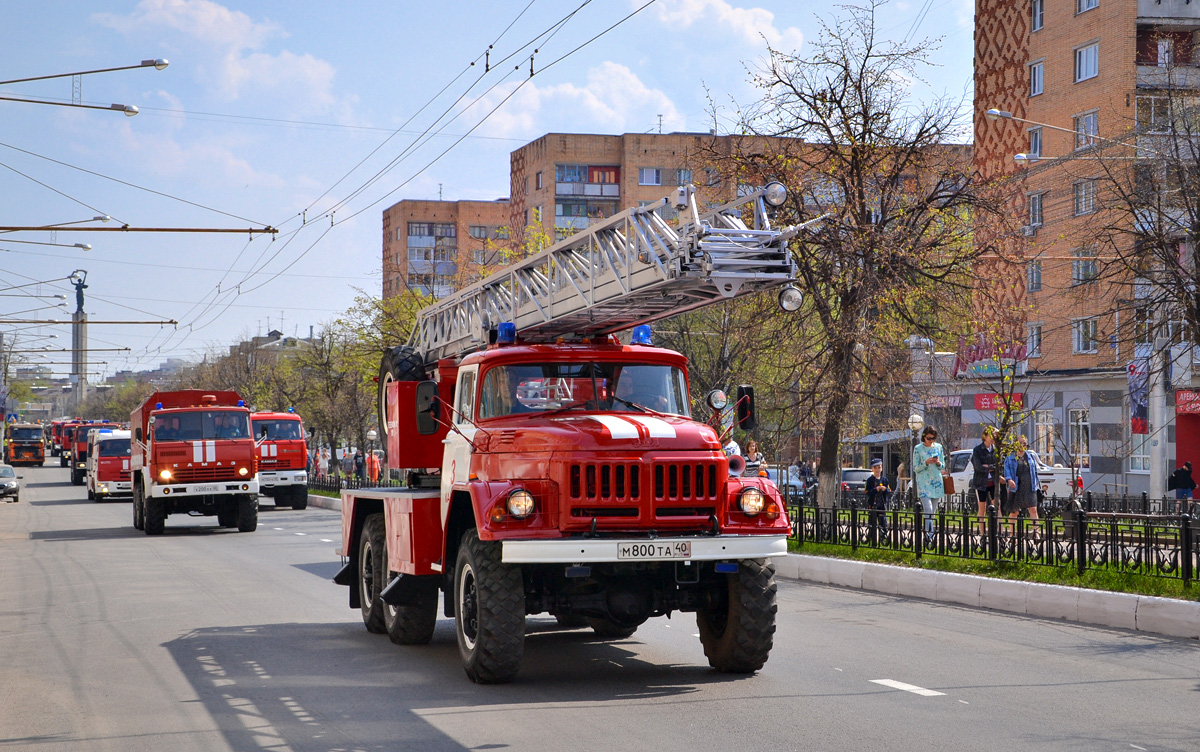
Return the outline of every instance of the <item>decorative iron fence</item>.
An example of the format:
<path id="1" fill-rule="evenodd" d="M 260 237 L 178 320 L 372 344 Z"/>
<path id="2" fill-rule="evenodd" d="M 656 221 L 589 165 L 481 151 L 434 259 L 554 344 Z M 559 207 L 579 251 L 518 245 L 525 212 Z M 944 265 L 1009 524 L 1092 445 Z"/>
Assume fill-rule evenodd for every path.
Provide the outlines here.
<path id="1" fill-rule="evenodd" d="M 854 504 L 847 508 L 820 508 L 810 505 L 788 506 L 793 538 L 803 548 L 805 542 L 912 552 L 918 559 L 926 555 L 1074 568 L 1081 574 L 1090 569 L 1102 569 L 1192 582 L 1200 565 L 1200 524 L 1187 515 L 1088 510 L 1082 505 L 1067 504 L 1038 519 L 1001 517 L 993 505 L 982 518 L 973 509 L 958 509 L 950 502 L 930 516 L 907 508 L 873 512 Z"/>
<path id="2" fill-rule="evenodd" d="M 385 478 L 377 480 L 361 479 L 352 475 L 339 475 L 328 474 L 318 477 L 310 474 L 308 484 L 309 490 L 339 493 L 343 489 L 375 488 L 384 487 L 397 487 L 405 485 L 402 480 Z"/>

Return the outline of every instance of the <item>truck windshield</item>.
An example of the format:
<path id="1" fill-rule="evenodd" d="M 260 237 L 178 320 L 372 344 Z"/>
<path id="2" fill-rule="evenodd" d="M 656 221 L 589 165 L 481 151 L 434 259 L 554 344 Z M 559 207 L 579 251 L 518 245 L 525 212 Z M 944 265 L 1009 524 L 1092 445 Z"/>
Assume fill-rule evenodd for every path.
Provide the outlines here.
<path id="1" fill-rule="evenodd" d="M 298 440 L 302 438 L 300 421 L 283 419 L 277 420 L 261 419 L 252 421 L 255 438 L 261 438 L 265 427 L 267 440 Z"/>
<path id="2" fill-rule="evenodd" d="M 106 440 L 100 443 L 99 456 L 104 457 L 121 457 L 130 456 L 131 452 L 131 440 L 127 439 L 114 439 Z"/>
<path id="3" fill-rule="evenodd" d="M 573 362 L 500 365 L 489 369 L 484 376 L 478 418 L 485 419 L 515 414 L 534 414 L 563 410 L 663 413 L 686 417 L 690 415 L 685 377 L 682 370 L 673 366 L 633 363 L 588 363 Z"/>
<path id="4" fill-rule="evenodd" d="M 42 429 L 35 427 L 17 427 L 9 429 L 9 438 L 18 441 L 36 441 L 43 439 L 43 433 Z"/>
<path id="5" fill-rule="evenodd" d="M 249 438 L 249 414 L 231 411 L 204 410 L 155 415 L 154 436 L 155 441 L 184 441 Z"/>

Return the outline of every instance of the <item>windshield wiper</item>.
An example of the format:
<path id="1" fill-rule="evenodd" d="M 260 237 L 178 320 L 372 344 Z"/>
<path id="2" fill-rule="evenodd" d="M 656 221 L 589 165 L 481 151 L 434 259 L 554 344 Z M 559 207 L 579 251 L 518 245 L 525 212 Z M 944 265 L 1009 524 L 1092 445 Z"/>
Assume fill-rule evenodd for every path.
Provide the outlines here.
<path id="1" fill-rule="evenodd" d="M 631 401 L 613 395 L 612 399 L 627 406 L 649 414 L 661 414 L 647 407 Z"/>
<path id="2" fill-rule="evenodd" d="M 582 400 L 551 410 L 543 412 L 536 411 L 525 413 L 510 414 L 508 417 L 518 416 L 529 417 L 546 417 L 575 409 L 582 406 L 586 406 L 592 400 Z"/>

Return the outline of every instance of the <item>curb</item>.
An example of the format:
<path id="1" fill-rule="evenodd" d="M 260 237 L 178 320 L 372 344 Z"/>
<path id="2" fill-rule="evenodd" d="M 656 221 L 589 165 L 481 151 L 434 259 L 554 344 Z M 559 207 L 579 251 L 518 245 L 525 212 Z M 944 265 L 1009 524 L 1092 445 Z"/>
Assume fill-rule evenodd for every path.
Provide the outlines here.
<path id="1" fill-rule="evenodd" d="M 1058 619 L 1183 638 L 1200 639 L 1200 602 L 1036 583 L 795 554 L 789 554 L 785 559 L 776 560 L 777 573 L 783 577 L 817 583 L 989 609 L 1043 618 Z"/>
<path id="2" fill-rule="evenodd" d="M 785 558 L 775 560 L 777 574 L 784 578 L 1006 612 L 1042 618 L 1057 619 L 1182 638 L 1200 639 L 1200 602 L 1028 582 L 789 553 Z M 309 494 L 309 506 L 337 511 L 341 510 L 341 499 Z"/>

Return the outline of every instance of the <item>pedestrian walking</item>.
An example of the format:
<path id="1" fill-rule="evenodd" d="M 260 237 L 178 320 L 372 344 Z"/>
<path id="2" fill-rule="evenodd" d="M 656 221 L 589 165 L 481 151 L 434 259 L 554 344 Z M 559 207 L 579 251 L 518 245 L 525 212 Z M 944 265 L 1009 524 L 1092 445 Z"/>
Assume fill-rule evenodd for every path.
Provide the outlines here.
<path id="1" fill-rule="evenodd" d="M 365 458 L 361 448 L 356 451 L 353 460 L 353 475 L 361 481 L 365 479 Z"/>
<path id="2" fill-rule="evenodd" d="M 746 470 L 746 475 L 754 475 L 758 470 L 766 461 L 765 455 L 759 451 L 757 443 L 753 438 L 747 441 L 745 456 L 747 465 Z"/>
<path id="3" fill-rule="evenodd" d="M 327 476 L 329 469 L 329 453 L 327 449 L 321 449 L 319 454 L 317 466 L 319 478 L 323 479 Z"/>
<path id="4" fill-rule="evenodd" d="M 892 490 L 888 478 L 882 474 L 883 466 L 882 460 L 877 458 L 872 460 L 870 464 L 871 476 L 865 481 L 865 492 L 868 511 L 868 540 L 872 545 L 886 541 L 888 534 L 887 514 L 886 513 L 889 497 Z"/>
<path id="5" fill-rule="evenodd" d="M 1001 511 L 1014 521 L 1022 510 L 1027 510 L 1029 517 L 1035 524 L 1035 535 L 1038 517 L 1037 500 L 1037 491 L 1040 487 L 1037 469 L 1039 462 L 1036 453 L 1029 449 L 1027 438 L 1022 435 L 1017 437 L 1017 445 L 1015 451 L 1006 458 L 1003 465 L 1003 476 L 1009 492 Z"/>
<path id="6" fill-rule="evenodd" d="M 1197 486 L 1192 474 L 1192 465 L 1191 461 L 1186 461 L 1183 465 L 1175 470 L 1169 478 L 1168 488 L 1174 490 L 1177 502 L 1176 509 L 1176 514 L 1182 514 L 1186 506 L 1185 502 L 1193 498 L 1194 490 Z"/>
<path id="7" fill-rule="evenodd" d="M 994 502 L 996 493 L 997 461 L 994 430 L 990 425 L 983 429 L 980 443 L 972 451 L 971 461 L 973 472 L 969 487 L 976 497 L 978 530 L 981 541 L 986 537 L 986 516 L 988 503 Z"/>
<path id="8" fill-rule="evenodd" d="M 912 456 L 913 482 L 924 516 L 925 542 L 926 547 L 932 546 L 934 541 L 934 521 L 935 499 L 940 500 L 944 495 L 944 484 L 942 478 L 942 472 L 946 464 L 945 451 L 941 444 L 936 442 L 937 430 L 931 426 L 924 426 L 921 435 L 921 443 L 914 447 Z"/>

